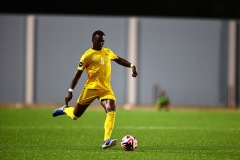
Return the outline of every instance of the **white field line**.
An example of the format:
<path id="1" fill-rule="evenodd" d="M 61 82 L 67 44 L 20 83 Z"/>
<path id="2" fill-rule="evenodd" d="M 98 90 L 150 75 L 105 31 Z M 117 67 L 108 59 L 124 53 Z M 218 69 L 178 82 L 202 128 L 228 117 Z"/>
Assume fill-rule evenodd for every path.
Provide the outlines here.
<path id="1" fill-rule="evenodd" d="M 180 127 L 182 126 L 174 127 L 156 126 L 119 126 L 114 128 L 117 130 L 118 129 L 126 129 L 143 130 L 240 130 L 240 128 L 217 128 L 201 127 Z M 11 129 L 47 129 L 77 129 L 81 128 L 90 129 L 103 129 L 103 127 L 101 126 L 98 127 L 94 126 L 58 126 L 0 126 L 0 130 Z"/>

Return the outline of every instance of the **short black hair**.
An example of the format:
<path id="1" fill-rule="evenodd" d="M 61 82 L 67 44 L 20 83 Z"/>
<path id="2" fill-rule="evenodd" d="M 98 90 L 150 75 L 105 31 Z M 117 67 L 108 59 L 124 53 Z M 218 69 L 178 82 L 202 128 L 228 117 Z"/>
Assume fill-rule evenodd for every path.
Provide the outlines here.
<path id="1" fill-rule="evenodd" d="M 104 32 L 100 30 L 96 30 L 98 31 L 93 32 L 92 36 L 92 40 L 96 35 L 104 36 L 103 35 L 105 36 Z"/>

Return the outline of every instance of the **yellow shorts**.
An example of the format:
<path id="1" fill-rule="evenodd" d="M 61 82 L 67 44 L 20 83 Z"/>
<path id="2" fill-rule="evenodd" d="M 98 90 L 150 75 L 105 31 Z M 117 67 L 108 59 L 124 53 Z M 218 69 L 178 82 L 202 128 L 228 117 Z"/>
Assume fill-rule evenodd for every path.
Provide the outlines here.
<path id="1" fill-rule="evenodd" d="M 77 102 L 82 105 L 89 104 L 91 104 L 96 98 L 101 101 L 103 99 L 111 99 L 116 101 L 115 95 L 114 94 L 112 90 L 108 90 L 92 89 L 83 89 L 83 90 L 78 98 Z"/>

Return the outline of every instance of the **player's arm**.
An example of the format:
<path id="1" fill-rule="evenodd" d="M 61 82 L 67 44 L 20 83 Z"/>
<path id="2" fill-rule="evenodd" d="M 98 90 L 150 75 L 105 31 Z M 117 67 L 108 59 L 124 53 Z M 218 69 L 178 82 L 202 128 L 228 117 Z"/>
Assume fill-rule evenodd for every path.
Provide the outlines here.
<path id="1" fill-rule="evenodd" d="M 73 91 L 81 76 L 83 71 L 81 70 L 77 70 L 77 71 L 74 76 L 70 85 L 70 87 L 65 97 L 65 102 L 67 106 L 68 104 L 68 102 L 72 99 L 73 95 L 72 96 Z"/>
<path id="2" fill-rule="evenodd" d="M 131 63 L 125 59 L 118 56 L 119 57 L 113 60 L 114 61 L 119 64 L 125 67 L 133 68 L 132 69 L 132 76 L 135 77 L 139 74 L 138 73 L 136 66 Z"/>

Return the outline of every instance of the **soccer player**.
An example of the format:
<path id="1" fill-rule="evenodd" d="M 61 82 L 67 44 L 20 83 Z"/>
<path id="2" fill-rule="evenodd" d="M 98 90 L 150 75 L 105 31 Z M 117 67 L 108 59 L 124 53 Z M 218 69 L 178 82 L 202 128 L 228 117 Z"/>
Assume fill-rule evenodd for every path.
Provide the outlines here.
<path id="1" fill-rule="evenodd" d="M 118 140 L 116 139 L 111 139 L 111 135 L 114 127 L 115 122 L 116 110 L 116 98 L 110 84 L 111 76 L 111 60 L 115 61 L 118 64 L 132 69 L 132 77 L 137 77 L 138 73 L 136 66 L 124 59 L 118 56 L 109 48 L 105 48 L 103 47 L 105 40 L 105 34 L 100 30 L 96 30 L 92 35 L 92 47 L 85 51 L 85 53 L 81 56 L 77 70 L 71 82 L 70 87 L 65 97 L 65 105 L 59 108 L 54 110 L 53 117 L 66 114 L 69 117 L 74 120 L 80 118 L 85 111 L 94 100 L 98 99 L 106 113 L 106 118 L 104 124 L 104 141 L 101 148 L 106 149 L 115 146 Z M 80 78 L 84 70 L 85 69 L 88 76 L 87 80 L 81 93 L 78 98 L 76 105 L 73 107 L 69 106 L 68 103 L 72 98 L 74 89 Z"/>
<path id="2" fill-rule="evenodd" d="M 167 95 L 165 90 L 162 90 L 159 95 L 159 96 L 156 101 L 156 103 L 159 111 L 160 110 L 164 108 L 168 111 L 169 110 L 170 100 L 168 96 Z"/>

